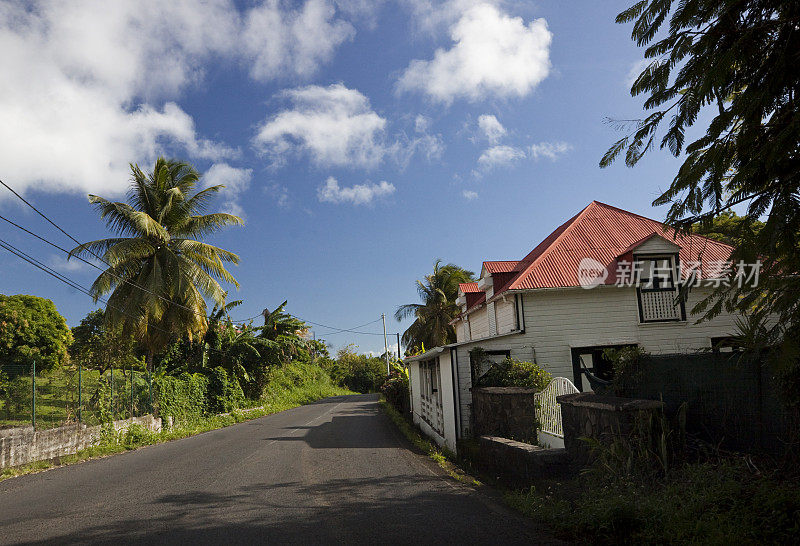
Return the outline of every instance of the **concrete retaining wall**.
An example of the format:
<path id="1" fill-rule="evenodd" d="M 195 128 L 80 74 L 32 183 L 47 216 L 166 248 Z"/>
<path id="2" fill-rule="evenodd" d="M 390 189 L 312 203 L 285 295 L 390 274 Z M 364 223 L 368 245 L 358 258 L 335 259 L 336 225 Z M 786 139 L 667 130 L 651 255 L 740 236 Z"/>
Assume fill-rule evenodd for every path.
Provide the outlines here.
<path id="1" fill-rule="evenodd" d="M 61 456 L 73 454 L 80 450 L 96 444 L 100 440 L 101 426 L 88 427 L 83 424 L 75 423 L 52 429 L 40 430 L 34 430 L 32 426 L 4 429 L 0 429 L 0 469 L 26 464 L 31 462 L 56 458 Z M 135 424 L 157 432 L 161 430 L 161 419 L 148 415 L 113 422 L 114 429 L 118 432 L 127 429 L 130 425 Z"/>

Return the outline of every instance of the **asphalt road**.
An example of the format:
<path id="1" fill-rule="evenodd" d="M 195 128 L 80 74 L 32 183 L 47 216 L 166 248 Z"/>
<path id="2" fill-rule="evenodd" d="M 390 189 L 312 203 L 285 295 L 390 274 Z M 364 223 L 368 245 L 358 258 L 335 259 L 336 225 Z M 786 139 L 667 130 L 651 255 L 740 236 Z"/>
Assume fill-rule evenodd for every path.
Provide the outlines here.
<path id="1" fill-rule="evenodd" d="M 387 543 L 391 544 L 464 543 L 506 544 L 551 542 L 550 538 L 522 517 L 502 506 L 488 487 L 474 489 L 450 480 L 429 458 L 415 452 L 379 408 L 376 395 L 361 395 L 335 398 L 188 438 L 105 458 L 0 482 L 0 542 L 7 544 L 34 543 L 129 543 L 212 544 L 257 543 L 274 544 Z"/>

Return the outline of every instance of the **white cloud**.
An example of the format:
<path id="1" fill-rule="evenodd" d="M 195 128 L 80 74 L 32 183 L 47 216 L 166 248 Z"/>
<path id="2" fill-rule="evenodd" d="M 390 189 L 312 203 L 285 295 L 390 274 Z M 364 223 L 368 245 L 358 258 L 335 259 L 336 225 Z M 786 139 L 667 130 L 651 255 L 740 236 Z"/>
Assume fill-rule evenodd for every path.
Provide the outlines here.
<path id="1" fill-rule="evenodd" d="M 63 273 L 73 273 L 82 272 L 90 269 L 89 265 L 73 257 L 72 259 L 67 259 L 66 255 L 61 255 L 51 254 L 48 260 L 48 265 L 52 268 Z"/>
<path id="2" fill-rule="evenodd" d="M 0 74 L 0 110 L 3 118 L 0 128 L 0 161 L 5 179 L 24 192 L 34 187 L 40 190 L 93 192 L 111 196 L 121 195 L 129 183 L 129 162 L 148 163 L 159 153 L 181 150 L 195 158 L 219 159 L 236 155 L 229 147 L 199 137 L 193 119 L 173 101 L 157 102 L 174 95 L 200 75 L 201 62 L 213 55 L 228 55 L 232 46 L 230 38 L 237 22 L 227 1 L 167 3 L 154 0 L 131 3 L 83 0 L 79 2 L 4 3 L 0 8 Z M 143 97 L 156 103 L 142 102 Z"/>
<path id="3" fill-rule="evenodd" d="M 632 63 L 625 78 L 625 84 L 628 90 L 631 88 L 639 76 L 653 61 L 652 59 L 641 59 Z"/>
<path id="4" fill-rule="evenodd" d="M 249 188 L 252 177 L 252 169 L 245 169 L 232 167 L 226 163 L 216 163 L 204 174 L 201 180 L 203 187 L 208 187 L 218 185 L 224 185 L 225 187 L 220 193 L 223 199 L 223 211 L 242 217 L 244 217 L 244 211 L 239 201 L 240 195 Z"/>
<path id="5" fill-rule="evenodd" d="M 183 90 L 202 81 L 205 64 L 211 60 L 245 62 L 254 78 L 307 77 L 331 59 L 337 47 L 353 36 L 353 27 L 338 16 L 332 0 L 307 0 L 295 8 L 279 0 L 267 0 L 240 13 L 232 0 L 140 0 L 136 2 L 109 2 L 101 0 L 48 1 L 0 3 L 0 111 L 3 117 L 0 126 L 0 164 L 5 178 L 23 192 L 33 188 L 52 191 L 92 192 L 112 197 L 121 195 L 128 186 L 130 161 L 145 166 L 161 154 L 220 161 L 238 156 L 238 151 L 199 135 L 192 117 L 176 103 Z M 347 8 L 351 13 L 359 9 L 355 3 Z"/>
<path id="6" fill-rule="evenodd" d="M 474 200 L 478 198 L 478 193 L 474 191 L 470 190 L 462 190 L 462 195 L 465 199 L 470 200 Z"/>
<path id="7" fill-rule="evenodd" d="M 536 19 L 526 25 L 522 18 L 508 16 L 492 4 L 484 3 L 467 8 L 450 29 L 450 36 L 453 42 L 452 49 L 437 49 L 432 60 L 413 60 L 398 81 L 398 91 L 421 91 L 436 101 L 449 104 L 456 98 L 464 98 L 474 101 L 491 96 L 502 97 L 525 96 L 548 76 L 550 67 L 549 50 L 552 36 L 544 19 Z"/>
<path id="8" fill-rule="evenodd" d="M 270 156 L 274 164 L 279 165 L 283 163 L 287 154 L 304 153 L 319 166 L 355 166 L 371 167 L 377 165 L 388 152 L 383 137 L 386 120 L 372 110 L 366 97 L 357 90 L 348 88 L 341 84 L 334 84 L 327 87 L 313 85 L 285 91 L 283 95 L 291 101 L 292 109 L 282 111 L 265 121 L 252 141 L 256 148 Z"/>
<path id="9" fill-rule="evenodd" d="M 426 133 L 430 126 L 430 118 L 423 115 L 417 115 L 415 119 L 415 131 L 418 133 Z"/>
<path id="10" fill-rule="evenodd" d="M 507 131 L 494 115 L 489 115 L 485 114 L 478 117 L 478 125 L 481 130 L 486 136 L 490 143 L 496 144 L 507 132 Z"/>
<path id="11" fill-rule="evenodd" d="M 383 180 L 378 184 L 371 183 L 363 184 L 358 184 L 348 187 L 340 187 L 337 180 L 333 177 L 328 177 L 324 185 L 318 188 L 318 198 L 320 202 L 328 202 L 337 204 L 346 203 L 350 203 L 354 205 L 371 204 L 375 198 L 384 197 L 393 194 L 396 190 L 395 186 Z"/>
<path id="12" fill-rule="evenodd" d="M 539 142 L 541 143 L 530 145 L 530 152 L 531 156 L 534 160 L 538 160 L 540 157 L 544 157 L 554 161 L 560 156 L 563 155 L 572 149 L 571 145 L 565 142 Z"/>
<path id="13" fill-rule="evenodd" d="M 307 77 L 315 74 L 320 65 L 331 60 L 337 48 L 344 42 L 353 38 L 355 30 L 351 24 L 335 17 L 336 8 L 332 2 L 325 0 L 307 0 L 301 9 L 288 11 L 279 0 L 266 0 L 262 5 L 252 9 L 247 13 L 242 34 L 244 52 L 252 64 L 250 73 L 254 79 L 264 81 L 289 75 Z"/>
<path id="14" fill-rule="evenodd" d="M 525 158 L 525 152 L 521 149 L 512 146 L 502 145 L 496 145 L 484 150 L 477 162 L 483 167 L 488 168 L 501 165 L 506 165 L 514 161 Z"/>

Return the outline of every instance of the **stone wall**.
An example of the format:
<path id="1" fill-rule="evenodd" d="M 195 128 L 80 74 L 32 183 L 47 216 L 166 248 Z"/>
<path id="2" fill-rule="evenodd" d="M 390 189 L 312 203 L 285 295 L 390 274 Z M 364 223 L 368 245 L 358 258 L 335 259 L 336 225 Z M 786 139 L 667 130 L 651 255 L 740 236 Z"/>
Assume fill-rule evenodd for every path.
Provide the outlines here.
<path id="1" fill-rule="evenodd" d="M 572 461 L 565 449 L 544 449 L 533 445 L 499 437 L 483 436 L 479 438 L 479 466 L 495 478 L 513 487 L 522 487 L 527 486 L 541 479 L 564 477 L 574 472 Z"/>
<path id="2" fill-rule="evenodd" d="M 475 437 L 486 436 L 496 436 L 521 440 L 536 440 L 535 389 L 515 387 L 483 387 L 472 389 L 472 426 Z"/>
<path id="3" fill-rule="evenodd" d="M 71 454 L 96 444 L 100 440 L 101 426 L 88 427 L 84 424 L 77 423 L 51 429 L 35 430 L 30 426 L 5 429 L 0 429 L 0 469 L 8 467 L 17 466 L 40 460 L 47 460 Z M 113 422 L 114 429 L 118 432 L 126 429 L 133 424 L 138 425 L 157 432 L 161 430 L 161 419 L 148 415 Z"/>
<path id="4" fill-rule="evenodd" d="M 653 430 L 646 430 L 658 423 L 663 409 L 663 403 L 659 401 L 633 399 L 587 393 L 576 393 L 557 397 L 557 400 L 561 407 L 565 449 L 577 463 L 584 464 L 591 459 L 590 446 L 583 438 L 590 438 L 608 445 L 618 439 L 626 440 L 635 434 L 652 434 Z"/>

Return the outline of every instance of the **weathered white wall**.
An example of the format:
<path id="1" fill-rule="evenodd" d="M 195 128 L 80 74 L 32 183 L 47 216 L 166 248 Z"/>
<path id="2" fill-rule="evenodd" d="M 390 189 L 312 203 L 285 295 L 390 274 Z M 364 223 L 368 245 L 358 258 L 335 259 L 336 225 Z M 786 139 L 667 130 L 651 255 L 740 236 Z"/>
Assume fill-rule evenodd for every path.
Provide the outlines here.
<path id="1" fill-rule="evenodd" d="M 578 347 L 623 344 L 636 344 L 649 353 L 660 354 L 690 352 L 710 347 L 712 337 L 732 335 L 736 332 L 735 316 L 723 314 L 708 322 L 693 324 L 697 318 L 690 315 L 692 307 L 710 292 L 706 289 L 696 289 L 691 292 L 687 304 L 687 322 L 678 322 L 639 324 L 637 294 L 634 288 L 620 288 L 613 286 L 602 286 L 587 291 L 581 288 L 558 290 L 545 290 L 523 294 L 525 334 L 510 334 L 457 346 L 460 400 L 461 430 L 464 435 L 470 435 L 471 376 L 468 351 L 479 345 L 487 350 L 510 350 L 512 358 L 537 362 L 553 375 L 573 379 L 571 348 Z"/>
<path id="2" fill-rule="evenodd" d="M 489 336 L 489 324 L 487 307 L 484 304 L 482 307 L 472 312 L 469 316 L 470 323 L 471 339 L 478 339 Z"/>
<path id="3" fill-rule="evenodd" d="M 438 444 L 456 452 L 456 423 L 452 368 L 451 368 L 449 351 L 446 350 L 438 355 L 440 375 L 439 387 L 442 397 L 443 435 L 432 428 L 421 416 L 421 373 L 419 361 L 409 363 L 409 375 L 411 388 L 412 406 L 412 420 L 424 433 Z"/>

